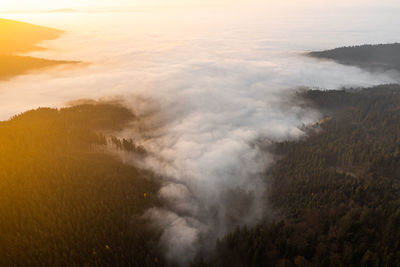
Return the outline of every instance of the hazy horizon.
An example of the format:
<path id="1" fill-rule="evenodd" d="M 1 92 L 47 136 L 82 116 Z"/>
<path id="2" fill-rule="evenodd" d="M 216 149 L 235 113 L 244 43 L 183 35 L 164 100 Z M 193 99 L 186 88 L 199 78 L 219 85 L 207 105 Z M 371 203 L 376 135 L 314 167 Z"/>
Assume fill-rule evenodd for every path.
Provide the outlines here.
<path id="1" fill-rule="evenodd" d="M 290 1 L 268 0 L 212 0 L 150 0 L 146 1 L 138 0 L 118 0 L 114 1 L 104 0 L 99 0 L 95 1 L 89 0 L 74 0 L 70 1 L 62 0 L 47 0 L 43 1 L 15 0 L 6 3 L 2 3 L 0 7 L 0 13 L 5 12 L 39 12 L 63 9 L 75 9 L 83 11 L 92 10 L 99 10 L 104 11 L 117 9 L 118 10 L 132 10 L 136 8 L 150 7 L 152 8 L 175 7 L 202 7 L 207 6 L 235 7 L 244 8 L 242 7 L 280 10 L 283 12 L 289 10 L 325 10 L 327 11 L 338 8 L 343 9 L 359 10 L 361 11 L 370 9 L 376 12 L 376 8 L 381 9 L 388 9 L 399 8 L 396 0 L 385 0 L 381 1 L 375 0 L 363 0 L 347 1 L 343 0 L 331 1 L 300 0 Z"/>

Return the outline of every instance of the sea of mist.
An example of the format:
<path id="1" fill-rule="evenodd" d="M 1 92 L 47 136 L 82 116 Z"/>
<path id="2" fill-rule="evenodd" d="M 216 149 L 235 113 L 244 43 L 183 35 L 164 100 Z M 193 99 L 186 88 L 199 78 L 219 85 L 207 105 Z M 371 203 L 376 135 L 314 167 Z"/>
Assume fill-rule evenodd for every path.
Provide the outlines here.
<path id="1" fill-rule="evenodd" d="M 77 60 L 85 62 L 77 67 L 61 67 L 41 73 L 31 74 L 0 82 L 0 119 L 4 120 L 18 113 L 41 106 L 59 107 L 78 99 L 119 99 L 137 115 L 139 120 L 117 135 L 131 138 L 149 152 L 143 157 L 127 153 L 119 155 L 126 162 L 155 172 L 162 184 L 159 195 L 166 205 L 148 210 L 143 216 L 162 230 L 161 243 L 169 260 L 184 264 L 200 253 L 212 250 L 215 240 L 238 225 L 256 223 L 273 215 L 265 198 L 268 183 L 264 174 L 274 159 L 267 149 L 271 142 L 298 138 L 304 135 L 298 126 L 314 122 L 320 118 L 319 112 L 307 108 L 293 97 L 293 92 L 302 87 L 330 89 L 352 86 L 368 86 L 399 81 L 395 73 L 370 74 L 357 68 L 305 57 L 304 52 L 333 48 L 338 46 L 371 43 L 399 42 L 400 28 L 393 24 L 397 13 L 388 12 L 377 16 L 372 10 L 360 12 L 352 10 L 331 11 L 327 12 L 272 10 L 265 5 L 253 8 L 205 7 L 187 8 L 183 7 L 143 8 L 126 12 L 84 12 L 48 14 L 6 14 L 2 17 L 63 29 L 67 32 L 59 39 L 42 43 L 50 50 L 31 53 L 30 55 L 54 59 Z"/>

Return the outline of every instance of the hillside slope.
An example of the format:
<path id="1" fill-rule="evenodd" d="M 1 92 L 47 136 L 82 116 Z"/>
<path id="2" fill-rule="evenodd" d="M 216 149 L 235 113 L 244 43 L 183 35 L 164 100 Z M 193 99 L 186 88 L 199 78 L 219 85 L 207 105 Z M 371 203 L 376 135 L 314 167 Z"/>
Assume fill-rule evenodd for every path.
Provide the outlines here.
<path id="1" fill-rule="evenodd" d="M 308 91 L 299 95 L 313 106 L 324 111 L 325 119 L 318 123 L 307 127 L 308 137 L 298 141 L 288 141 L 275 144 L 275 152 L 278 160 L 270 172 L 268 180 L 272 182 L 269 198 L 274 207 L 281 212 L 281 218 L 275 223 L 266 222 L 254 228 L 240 228 L 228 235 L 218 243 L 218 256 L 214 263 L 206 266 L 369 266 L 400 266 L 400 95 L 400 85 L 386 85 L 362 90 L 336 91 Z"/>
<path id="2" fill-rule="evenodd" d="M 347 47 L 342 47 L 330 50 L 322 51 L 317 51 L 309 53 L 308 55 L 317 58 L 324 59 L 328 59 L 336 61 L 341 64 L 352 65 L 367 69 L 372 71 L 387 70 L 400 70 L 400 43 L 394 43 L 392 44 L 366 45 Z"/>
<path id="3" fill-rule="evenodd" d="M 4 19 L 0 19 L 0 53 L 4 54 L 8 54 L 23 53 L 45 49 L 37 45 L 42 41 L 56 39 L 64 32 L 62 31 L 50 28 L 17 21 Z"/>
<path id="4" fill-rule="evenodd" d="M 44 108 L 24 113 L 0 124 L 0 266 L 152 266 L 162 262 L 158 255 L 157 234 L 147 230 L 146 223 L 139 219 L 143 211 L 157 204 L 156 193 L 159 187 L 150 173 L 125 165 L 117 158 L 110 156 L 104 149 L 106 140 L 102 132 L 118 130 L 134 118 L 130 111 L 118 105 L 105 103 L 86 104 L 60 110 Z"/>
<path id="5" fill-rule="evenodd" d="M 38 50 L 46 49 L 37 45 L 42 41 L 55 39 L 59 37 L 63 32 L 59 30 L 11 20 L 0 19 L 0 80 L 8 79 L 15 76 L 29 73 L 33 71 L 53 66 L 64 64 L 77 63 L 77 62 L 57 60 L 51 60 L 15 55 L 21 53 L 25 53 Z"/>

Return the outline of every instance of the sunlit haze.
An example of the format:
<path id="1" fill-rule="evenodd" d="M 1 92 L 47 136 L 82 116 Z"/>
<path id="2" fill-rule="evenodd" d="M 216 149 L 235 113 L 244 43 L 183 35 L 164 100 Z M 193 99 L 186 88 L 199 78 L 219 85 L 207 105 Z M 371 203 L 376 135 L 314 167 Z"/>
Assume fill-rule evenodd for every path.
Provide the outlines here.
<path id="1" fill-rule="evenodd" d="M 314 0 L 296 0 L 292 1 L 286 0 L 285 1 L 279 0 L 116 0 L 112 1 L 108 0 L 14 0 L 10 1 L 2 1 L 0 7 L 0 11 L 43 11 L 55 9 L 70 8 L 110 8 L 127 7 L 160 6 L 197 6 L 212 5 L 216 6 L 221 5 L 227 6 L 238 5 L 250 5 L 255 4 L 267 7 L 303 8 L 322 7 L 328 8 L 331 7 L 356 7 L 362 9 L 366 7 L 395 7 L 397 2 L 394 0 L 355 0 L 351 1 L 341 0 L 318 1 Z"/>

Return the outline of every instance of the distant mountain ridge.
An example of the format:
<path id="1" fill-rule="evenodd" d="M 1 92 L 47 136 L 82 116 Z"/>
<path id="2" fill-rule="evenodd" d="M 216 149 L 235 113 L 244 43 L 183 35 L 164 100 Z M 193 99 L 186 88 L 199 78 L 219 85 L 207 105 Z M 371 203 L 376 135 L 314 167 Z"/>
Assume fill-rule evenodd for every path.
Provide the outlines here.
<path id="1" fill-rule="evenodd" d="M 40 42 L 46 40 L 53 40 L 58 38 L 63 32 L 63 31 L 55 29 L 31 24 L 12 20 L 4 19 L 0 19 L 0 54 L 7 54 L 24 53 L 38 50 L 42 50 L 44 49 L 36 44 Z"/>
<path id="2" fill-rule="evenodd" d="M 328 59 L 333 60 L 341 64 L 357 66 L 363 68 L 374 71 L 375 70 L 390 70 L 392 69 L 400 71 L 400 43 L 393 43 L 391 44 L 365 45 L 346 47 L 334 48 L 336 49 L 321 51 L 316 51 L 308 53 L 308 56 L 323 59 Z"/>
<path id="3" fill-rule="evenodd" d="M 0 80 L 6 80 L 15 76 L 29 73 L 37 69 L 42 69 L 58 65 L 65 64 L 79 63 L 80 62 L 69 61 L 55 60 L 51 60 L 39 58 L 25 56 L 9 55 L 0 55 Z"/>
<path id="4" fill-rule="evenodd" d="M 8 79 L 14 76 L 28 73 L 34 70 L 61 64 L 77 63 L 78 62 L 68 61 L 50 60 L 24 56 L 16 55 L 22 53 L 26 53 L 39 50 L 43 50 L 46 49 L 37 45 L 40 41 L 57 39 L 63 32 L 63 31 L 55 29 L 12 20 L 0 19 L 0 80 Z"/>
<path id="5" fill-rule="evenodd" d="M 69 13 L 78 12 L 77 10 L 69 8 L 64 8 L 62 9 L 56 9 L 48 11 L 45 11 L 45 13 Z"/>

